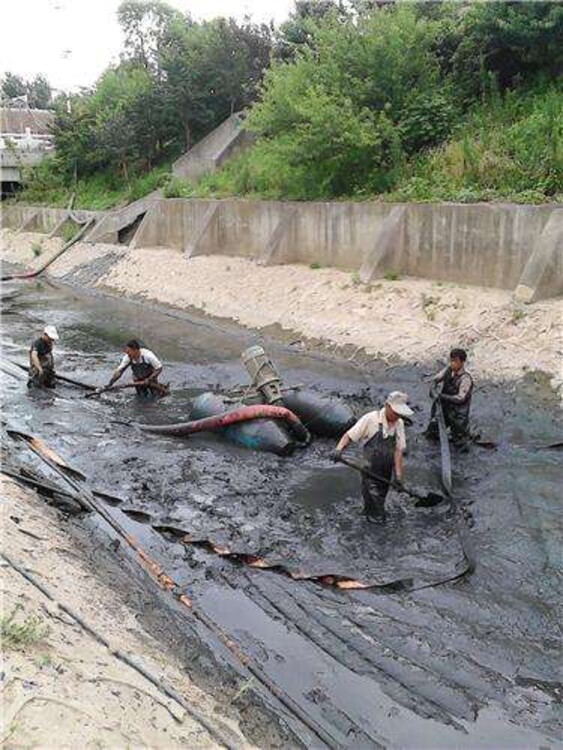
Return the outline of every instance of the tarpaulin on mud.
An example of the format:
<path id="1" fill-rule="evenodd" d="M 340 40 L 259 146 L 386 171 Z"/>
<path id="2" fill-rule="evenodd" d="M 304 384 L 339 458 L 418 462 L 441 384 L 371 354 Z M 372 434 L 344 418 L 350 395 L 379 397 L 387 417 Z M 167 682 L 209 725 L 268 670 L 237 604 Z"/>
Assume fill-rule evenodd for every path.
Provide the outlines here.
<path id="1" fill-rule="evenodd" d="M 385 526 L 374 526 L 367 523 L 362 515 L 358 514 L 353 518 L 348 517 L 345 524 L 336 522 L 328 530 L 325 525 L 312 537 L 295 530 L 291 538 L 276 530 L 271 521 L 264 520 L 269 529 L 270 543 L 265 540 L 262 528 L 256 528 L 255 532 L 225 528 L 205 533 L 196 533 L 180 520 L 172 517 L 153 518 L 150 523 L 162 533 L 190 545 L 197 545 L 211 552 L 257 568 L 278 570 L 296 580 L 334 577 L 341 580 L 356 581 L 363 586 L 387 586 L 402 580 L 413 585 L 429 584 L 463 573 L 464 555 L 454 528 L 449 508 L 445 507 L 391 519 Z"/>

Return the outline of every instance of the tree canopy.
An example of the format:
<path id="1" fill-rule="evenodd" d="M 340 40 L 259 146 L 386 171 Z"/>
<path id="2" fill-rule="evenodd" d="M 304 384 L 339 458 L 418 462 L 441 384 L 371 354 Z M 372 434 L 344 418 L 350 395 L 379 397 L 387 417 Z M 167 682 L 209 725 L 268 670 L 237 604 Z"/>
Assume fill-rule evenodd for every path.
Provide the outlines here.
<path id="1" fill-rule="evenodd" d="M 26 80 L 22 77 L 8 71 L 0 81 L 1 98 L 4 100 L 15 100 L 19 99 L 25 101 L 30 108 L 37 109 L 47 109 L 52 107 L 52 89 L 47 79 L 41 74 L 30 80 Z"/>
<path id="2" fill-rule="evenodd" d="M 146 171 L 162 160 L 179 154 L 216 126 L 230 114 L 248 105 L 255 99 L 263 74 L 269 63 L 272 40 L 271 30 L 268 26 L 222 18 L 198 23 L 160 0 L 123 0 L 117 13 L 124 40 L 120 62 L 106 71 L 93 88 L 71 96 L 57 108 L 55 135 L 58 162 L 69 175 L 76 169 L 81 176 L 102 169 L 114 170 L 125 178 L 132 172 Z"/>
<path id="3" fill-rule="evenodd" d="M 382 0 L 297 0 L 289 18 L 278 27 L 222 18 L 200 22 L 159 0 L 123 0 L 117 13 L 124 37 L 120 61 L 104 72 L 93 88 L 56 100 L 56 168 L 64 179 L 107 173 L 127 182 L 182 153 L 235 111 L 247 109 L 246 125 L 258 138 L 254 147 L 204 184 L 223 193 L 299 199 L 368 196 L 400 190 L 408 196 L 506 193 L 512 183 L 523 193 L 549 197 L 563 192 L 563 4 L 553 1 L 449 0 L 429 2 Z M 3 96 L 51 97 L 47 81 L 38 77 L 30 83 L 8 73 L 2 83 Z"/>

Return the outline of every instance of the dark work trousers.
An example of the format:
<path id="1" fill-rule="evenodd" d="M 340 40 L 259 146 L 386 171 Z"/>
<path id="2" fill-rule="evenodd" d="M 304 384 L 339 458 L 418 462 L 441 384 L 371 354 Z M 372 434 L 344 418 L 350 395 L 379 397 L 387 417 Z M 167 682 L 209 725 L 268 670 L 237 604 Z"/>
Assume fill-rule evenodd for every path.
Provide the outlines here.
<path id="1" fill-rule="evenodd" d="M 394 458 L 396 447 L 396 435 L 384 438 L 380 429 L 364 446 L 364 459 L 370 470 L 382 479 L 377 481 L 363 474 L 362 479 L 362 494 L 364 501 L 364 511 L 367 517 L 377 520 L 385 520 L 385 502 L 389 489 L 394 467 Z"/>
<path id="2" fill-rule="evenodd" d="M 470 441 L 469 416 L 469 412 L 468 407 L 464 404 L 459 405 L 455 403 L 443 401 L 442 406 L 445 426 L 450 429 L 452 440 L 456 446 L 464 446 Z M 425 434 L 430 438 L 435 440 L 439 440 L 439 430 L 436 415 L 436 406 L 433 402 L 431 412 L 431 417 Z"/>
<path id="3" fill-rule="evenodd" d="M 39 357 L 39 359 L 42 369 L 42 373 L 39 373 L 32 363 L 30 366 L 28 382 L 28 387 L 33 387 L 56 388 L 56 380 L 53 355 L 50 353 Z"/>
<path id="4" fill-rule="evenodd" d="M 131 367 L 134 380 L 144 380 L 151 376 L 154 371 L 154 369 L 152 365 L 146 362 L 131 362 Z M 149 386 L 136 386 L 135 390 L 138 396 L 142 398 L 153 398 L 157 396 L 159 392 Z"/>

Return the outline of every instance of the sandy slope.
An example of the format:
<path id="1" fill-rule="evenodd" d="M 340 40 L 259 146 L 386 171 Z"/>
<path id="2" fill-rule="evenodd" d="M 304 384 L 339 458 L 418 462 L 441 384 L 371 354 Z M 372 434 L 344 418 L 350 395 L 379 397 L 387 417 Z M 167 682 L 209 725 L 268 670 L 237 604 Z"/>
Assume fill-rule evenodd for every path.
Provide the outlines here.
<path id="1" fill-rule="evenodd" d="M 216 746 L 207 732 L 190 718 L 183 709 L 135 671 L 123 663 L 9 566 L 2 564 L 2 613 L 4 617 L 20 604 L 15 620 L 20 623 L 33 615 L 41 620 L 40 628 L 49 630 L 44 637 L 21 650 L 4 650 L 2 670 L 2 724 L 0 735 L 2 747 L 100 748 L 105 747 L 204 748 Z M 133 612 L 121 603 L 107 583 L 91 575 L 84 562 L 83 554 L 64 527 L 57 511 L 45 505 L 34 493 L 4 478 L 0 484 L 3 533 L 3 551 L 51 589 L 61 601 L 70 606 L 110 639 L 115 646 L 134 655 L 144 666 L 167 681 L 190 703 L 216 723 L 220 720 L 239 736 L 243 747 L 246 742 L 235 725 L 222 717 L 213 699 L 199 690 L 160 645 L 140 629 Z"/>
<path id="2" fill-rule="evenodd" d="M 112 252 L 122 256 L 96 284 L 126 294 L 133 294 L 180 307 L 196 307 L 213 316 L 232 318 L 247 327 L 260 328 L 275 324 L 309 338 L 320 339 L 335 345 L 351 345 L 372 357 L 394 362 L 422 362 L 444 357 L 451 346 L 460 345 L 469 350 L 471 371 L 477 376 L 499 380 L 519 378 L 528 371 L 540 370 L 549 373 L 557 387 L 563 383 L 563 303 L 561 299 L 543 301 L 530 306 L 516 305 L 507 291 L 434 282 L 412 278 L 364 285 L 358 282 L 357 275 L 329 268 L 314 269 L 301 265 L 263 267 L 248 259 L 217 256 L 200 256 L 187 261 L 179 251 L 165 248 L 127 249 L 120 247 L 80 243 L 51 267 L 51 274 L 62 277 L 80 265 Z M 28 264 L 35 259 L 30 248 L 41 239 L 39 235 L 19 234 L 3 229 L 2 258 Z M 59 240 L 46 240 L 44 257 L 58 247 Z"/>

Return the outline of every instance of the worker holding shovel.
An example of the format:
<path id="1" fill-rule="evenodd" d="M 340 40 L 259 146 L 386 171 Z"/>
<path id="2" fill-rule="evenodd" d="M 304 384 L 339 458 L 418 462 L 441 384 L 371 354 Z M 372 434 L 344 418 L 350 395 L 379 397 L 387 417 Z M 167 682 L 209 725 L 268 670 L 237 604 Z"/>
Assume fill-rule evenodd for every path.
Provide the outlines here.
<path id="1" fill-rule="evenodd" d="M 119 365 L 114 372 L 107 386 L 98 390 L 102 392 L 112 386 L 130 366 L 134 379 L 133 384 L 138 395 L 144 398 L 150 398 L 160 395 L 165 395 L 168 391 L 167 387 L 157 382 L 162 370 L 162 364 L 153 352 L 141 346 L 138 340 L 132 339 L 124 346 L 124 355 Z"/>
<path id="2" fill-rule="evenodd" d="M 390 393 L 382 409 L 372 411 L 361 417 L 355 425 L 342 436 L 333 454 L 334 461 L 344 460 L 341 453 L 353 442 L 362 444 L 366 466 L 366 472 L 362 473 L 362 494 L 364 501 L 364 509 L 368 520 L 378 523 L 385 521 L 385 501 L 392 482 L 393 471 L 395 472 L 396 484 L 400 490 L 403 476 L 403 455 L 406 448 L 405 426 L 402 417 L 410 417 L 414 413 L 407 403 L 407 394 L 397 391 Z"/>

